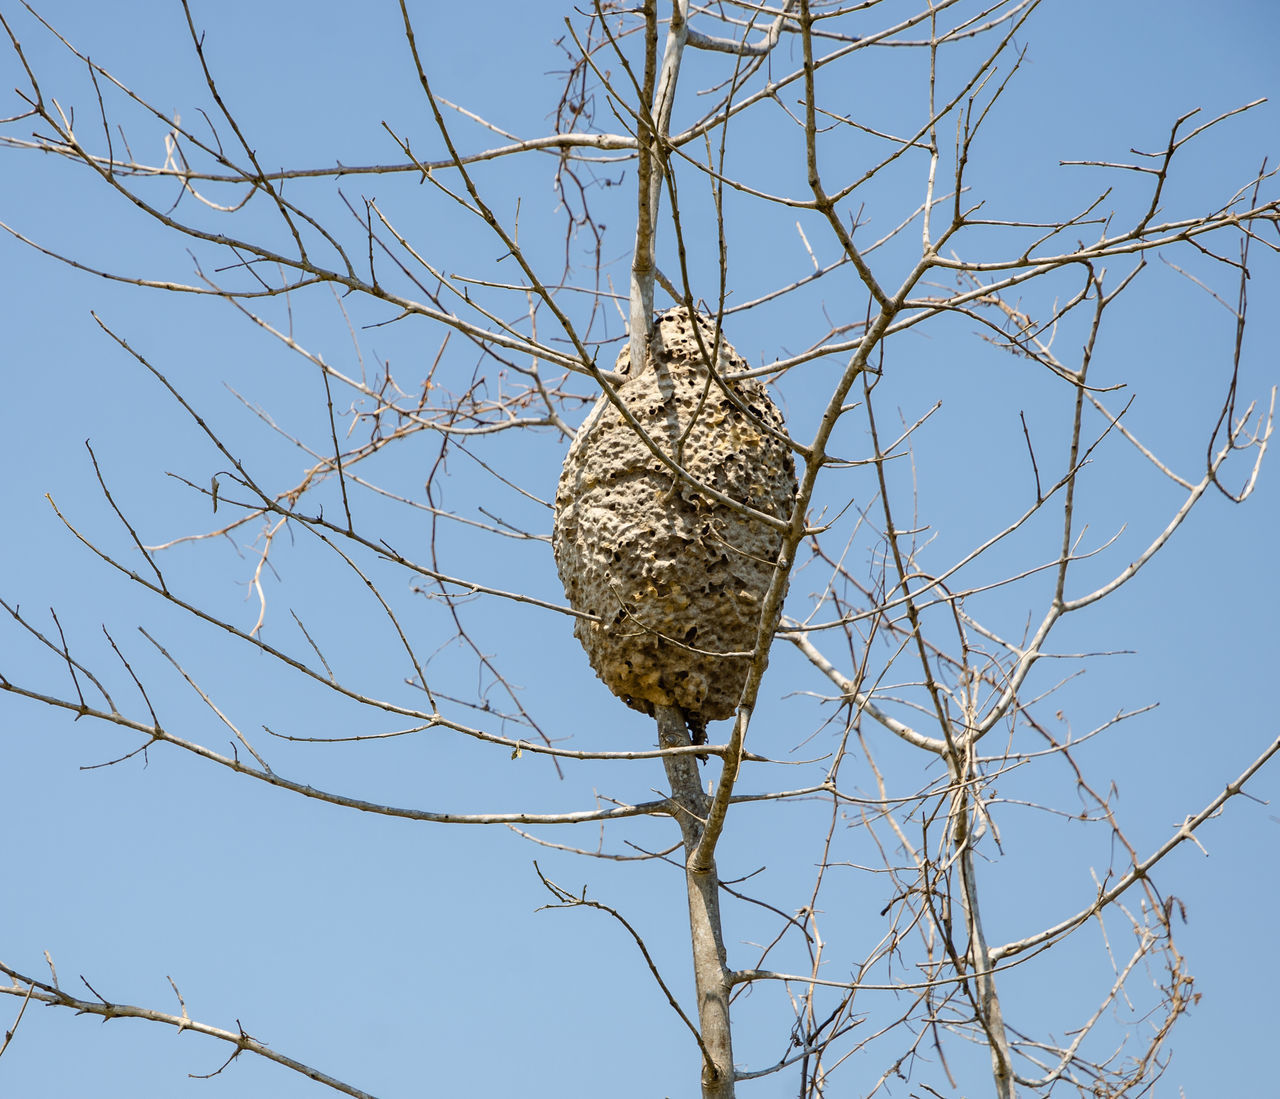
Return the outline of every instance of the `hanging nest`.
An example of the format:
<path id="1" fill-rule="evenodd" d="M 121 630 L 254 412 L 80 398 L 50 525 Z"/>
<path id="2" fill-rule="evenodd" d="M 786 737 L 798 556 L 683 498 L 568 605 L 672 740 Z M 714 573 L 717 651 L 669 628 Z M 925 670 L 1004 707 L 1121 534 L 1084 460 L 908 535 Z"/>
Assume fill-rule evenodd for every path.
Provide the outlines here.
<path id="1" fill-rule="evenodd" d="M 738 705 L 750 663 L 749 655 L 756 647 L 763 602 L 781 543 L 780 532 L 699 491 L 664 464 L 603 394 L 570 446 L 556 494 L 553 551 L 570 606 L 596 619 L 576 619 L 575 632 L 599 678 L 629 706 L 651 715 L 658 705 L 681 707 L 697 737 L 707 721 L 728 718 Z M 752 379 L 725 380 L 748 366 L 721 335 L 714 377 L 706 369 L 714 344 L 714 326 L 706 317 L 697 316 L 701 346 L 687 311 L 678 308 L 658 316 L 643 369 L 633 370 L 626 346 L 616 361 L 617 396 L 656 446 L 699 483 L 769 516 L 789 519 L 796 492 L 795 465 L 781 415 L 762 384 Z M 769 634 L 776 620 L 763 624 Z"/>

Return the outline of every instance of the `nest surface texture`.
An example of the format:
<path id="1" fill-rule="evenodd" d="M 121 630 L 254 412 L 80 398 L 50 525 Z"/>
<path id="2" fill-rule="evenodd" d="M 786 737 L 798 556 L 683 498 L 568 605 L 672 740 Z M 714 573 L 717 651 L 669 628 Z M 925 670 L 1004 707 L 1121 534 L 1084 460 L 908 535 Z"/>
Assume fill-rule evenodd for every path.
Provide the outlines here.
<path id="1" fill-rule="evenodd" d="M 690 719 L 704 722 L 730 717 L 740 699 L 750 661 L 749 654 L 756 648 L 763 602 L 781 543 L 781 532 L 702 492 L 667 467 L 604 394 L 576 435 L 566 458 L 555 501 L 554 554 L 570 606 L 599 620 L 576 619 L 575 632 L 601 680 L 631 707 L 652 714 L 656 705 L 679 706 Z M 760 382 L 728 377 L 748 367 L 721 335 L 714 373 L 706 368 L 716 344 L 713 322 L 680 309 L 662 314 L 655 323 L 647 363 L 635 371 L 625 346 L 616 363 L 617 395 L 656 447 L 699 483 L 769 516 L 789 519 L 796 492 L 795 466 L 782 416 Z M 777 620 L 764 624 L 771 635 Z"/>

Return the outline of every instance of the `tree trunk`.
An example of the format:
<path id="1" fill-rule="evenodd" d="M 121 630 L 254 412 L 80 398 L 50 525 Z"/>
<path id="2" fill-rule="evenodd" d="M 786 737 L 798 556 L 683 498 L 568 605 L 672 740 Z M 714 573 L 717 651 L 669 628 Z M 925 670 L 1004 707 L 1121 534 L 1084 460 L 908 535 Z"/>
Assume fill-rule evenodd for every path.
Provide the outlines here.
<path id="1" fill-rule="evenodd" d="M 686 877 L 699 1022 L 704 1052 L 702 1075 L 702 1099 L 732 1099 L 735 1093 L 729 1001 L 730 990 L 719 908 L 719 879 L 713 858 L 705 871 L 695 873 L 687 866 L 702 837 L 709 799 L 702 789 L 698 763 L 692 753 L 663 758 L 671 789 L 674 815 L 681 829 L 686 861 Z M 691 745 L 683 712 L 677 707 L 657 706 L 656 713 L 661 747 L 666 748 Z"/>

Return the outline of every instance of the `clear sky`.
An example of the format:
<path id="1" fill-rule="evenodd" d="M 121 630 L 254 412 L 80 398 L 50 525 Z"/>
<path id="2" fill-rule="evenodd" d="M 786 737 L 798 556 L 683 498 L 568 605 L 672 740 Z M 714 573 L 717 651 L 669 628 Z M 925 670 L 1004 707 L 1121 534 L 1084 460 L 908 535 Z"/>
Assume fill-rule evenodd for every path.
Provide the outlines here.
<path id="1" fill-rule="evenodd" d="M 655 863 L 584 859 L 497 829 L 394 820 L 303 799 L 160 745 L 104 768 L 142 746 L 137 735 L 0 693 L 1 961 L 44 978 L 48 951 L 64 989 L 175 1012 L 174 981 L 193 1019 L 235 1029 L 377 1095 L 610 1095 L 622 1099 L 693 1095 L 695 1052 L 624 932 L 597 911 L 550 911 L 536 872 L 623 910 L 641 928 L 678 994 L 689 1000 L 684 904 L 675 874 Z M 179 660 L 282 775 L 376 803 L 460 812 L 591 809 L 599 799 L 648 800 L 663 781 L 657 762 L 569 764 L 561 780 L 545 760 L 438 734 L 339 746 L 284 744 L 261 731 L 327 738 L 390 730 L 279 672 L 268 658 L 188 619 L 105 566 L 57 520 L 45 495 L 89 538 L 145 569 L 101 494 L 86 439 L 115 498 L 148 545 L 202 532 L 226 516 L 174 477 L 202 486 L 227 466 L 169 394 L 98 327 L 89 310 L 145 356 L 275 488 L 293 484 L 308 461 L 287 436 L 327 449 L 326 397 L 315 370 L 224 303 L 103 281 L 3 235 L 0 597 L 69 642 L 130 713 L 146 714 L 102 627 L 144 678 L 162 726 L 228 754 L 231 733 L 138 631 L 140 626 Z M 1060 698 L 1077 734 L 1126 709 L 1160 707 L 1117 727 L 1087 755 L 1097 788 L 1116 782 L 1115 810 L 1142 853 L 1157 846 L 1275 738 L 1277 578 L 1280 497 L 1273 454 L 1243 508 L 1212 495 L 1140 580 L 1076 625 L 1059 647 L 1131 653 L 1090 662 Z M 971 183 L 993 219 L 1072 213 L 1100 191 L 1099 177 L 1060 160 L 1119 160 L 1162 146 L 1176 117 L 1199 107 L 1206 118 L 1280 92 L 1280 12 L 1266 0 L 1046 3 L 1017 37 L 1027 54 L 973 159 Z M 193 3 L 216 79 L 264 165 L 369 164 L 403 159 L 387 128 L 433 157 L 441 154 L 391 3 Z M 1175 1032 L 1160 1096 L 1264 1095 L 1274 1077 L 1276 851 L 1280 766 L 1273 764 L 1189 847 L 1167 861 L 1156 883 L 1187 910 L 1176 938 L 1201 999 Z M 918 439 L 920 522 L 936 532 L 935 564 L 979 540 L 1031 490 L 1018 412 L 1050 442 L 1062 425 L 1011 361 L 955 323 L 891 343 L 885 381 L 908 424 L 941 399 L 944 411 Z M 301 1077 L 246 1056 L 206 1082 L 228 1056 L 220 1044 L 143 1021 L 100 1021 L 33 1004 L 0 1062 L 2 1096 L 294 1096 L 324 1094 Z M 1124 324 L 1102 342 L 1099 371 L 1134 384 L 1134 428 L 1194 477 L 1232 362 L 1231 314 L 1155 256 Z M 415 4 L 420 41 L 436 91 L 521 137 L 549 133 L 560 91 L 565 7 L 497 0 L 481 5 Z M 197 281 L 188 249 L 80 167 L 13 146 L 0 149 L 0 220 L 49 249 L 128 276 Z M 520 701 L 557 743 L 600 749 L 651 746 L 654 728 L 597 683 L 561 615 L 480 600 L 465 609 L 467 627 L 521 688 Z M 385 621 L 331 556 L 282 532 L 264 579 L 267 641 L 304 648 L 292 610 L 350 679 L 421 706 Z M 36 7 L 80 49 L 162 110 L 193 126 L 209 102 L 177 3 L 51 0 Z M 1082 840 L 1009 803 L 1000 818 L 1006 862 L 992 856 L 994 938 L 1015 938 L 1083 906 L 1113 853 L 1099 831 Z M 350 235 L 351 207 L 373 198 L 443 268 L 514 278 L 499 242 L 412 177 L 371 175 L 296 186 L 290 194 Z M 352 299 L 351 330 L 331 295 L 312 292 L 273 314 L 302 343 L 354 375 L 389 364 L 406 390 L 422 385 L 444 333 Z M 1162 208 L 1171 219 L 1221 206 L 1277 148 L 1280 107 L 1269 101 L 1182 153 Z M 1092 548 L 1118 536 L 1095 575 L 1110 575 L 1167 523 L 1178 494 L 1110 449 L 1083 506 Z M 806 809 L 742 808 L 721 857 L 726 880 L 766 867 L 761 891 L 785 911 L 802 905 L 813 847 L 795 847 Z M 246 629 L 255 622 L 254 529 L 163 553 L 167 579 Z M 438 547 L 443 571 L 560 602 L 549 545 L 446 528 Z M 425 655 L 437 691 L 511 706 L 403 572 L 373 566 Z M 810 696 L 830 685 L 789 651 L 770 669 L 755 733 L 771 753 L 813 760 L 831 744 L 797 745 L 831 713 Z M 558 276 L 564 237 L 547 163 L 475 172 L 496 211 L 521 223 L 522 239 Z M 925 92 L 897 51 L 881 51 L 828 90 L 833 111 L 893 128 L 920 116 Z M 754 365 L 802 350 L 849 301 L 836 274 L 784 312 L 726 322 L 727 334 Z M 2 5 L 30 63 L 94 150 L 104 147 L 96 95 L 76 62 L 19 4 Z M 758 224 L 731 202 L 731 291 L 746 299 L 808 263 L 790 216 Z M 549 533 L 551 513 L 454 453 L 434 502 L 472 519 Z M 1240 393 L 1262 401 L 1277 382 L 1277 258 L 1256 245 Z M 882 885 L 851 872 L 826 897 L 833 980 L 881 936 Z M 473 452 L 541 500 L 551 498 L 566 441 L 550 429 L 528 439 L 478 438 Z M 742 998 L 738 1058 L 759 1068 L 786 1052 L 788 1008 L 775 988 Z M 591 195 L 615 288 L 625 276 L 632 167 L 599 170 Z M 775 129 L 741 133 L 734 164 L 768 190 L 805 194 L 803 166 Z M 0 676 L 52 693 L 70 691 L 64 665 L 0 621 Z M 1010 1000 L 1038 1020 L 1048 1000 L 1091 1001 L 1099 972 L 1065 969 L 1046 987 L 1010 981 Z M 420 503 L 434 445 L 421 437 L 376 469 L 382 485 Z M 365 516 L 391 543 L 420 555 L 429 535 L 425 514 L 367 502 Z M 690 186 L 691 269 L 712 299 L 715 241 Z M 139 162 L 163 160 L 162 130 L 108 94 Z M 741 966 L 771 925 L 738 906 L 727 909 L 729 948 Z M 920 177 L 904 170 L 905 190 L 864 211 L 875 233 L 920 202 Z M 456 336 L 441 355 L 440 384 L 463 390 L 481 360 Z M 674 843 L 662 819 L 605 835 L 610 853 Z M 1016 634 L 1036 600 L 1021 588 L 982 607 Z M 0 49 L 0 116 L 20 113 L 21 66 Z M 792 424 L 812 428 L 813 392 L 793 376 L 780 392 Z M 885 1066 L 868 1059 L 835 1076 L 834 1095 L 863 1095 Z M 1167 257 L 1235 301 L 1223 271 L 1186 252 Z M 676 121 L 698 110 L 706 59 L 690 60 Z M 1144 180 L 1121 177 L 1103 210 L 1132 211 Z M 794 1095 L 793 1071 L 741 1089 L 743 1096 Z M 546 829 L 541 840 L 593 848 L 599 833 Z M 510 736 L 520 727 L 458 706 L 450 714 Z M 499 139 L 459 122 L 465 151 Z M 592 330 L 600 340 L 622 335 L 616 313 Z M 914 1079 L 945 1090 L 945 1077 L 930 1063 Z M 0 1020 L 8 1028 L 20 1002 L 4 997 Z M 820 262 L 836 251 L 807 228 Z M 572 253 L 579 279 L 587 268 L 580 235 Z M 800 574 L 793 601 L 823 581 Z M 975 1069 L 964 1093 L 986 1094 Z"/>

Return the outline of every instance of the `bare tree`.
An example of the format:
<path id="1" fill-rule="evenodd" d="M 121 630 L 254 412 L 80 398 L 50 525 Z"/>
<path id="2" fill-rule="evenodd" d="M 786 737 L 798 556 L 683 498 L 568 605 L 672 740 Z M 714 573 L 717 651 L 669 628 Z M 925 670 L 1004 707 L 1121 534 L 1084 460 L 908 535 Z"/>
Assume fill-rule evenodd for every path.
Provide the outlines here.
<path id="1" fill-rule="evenodd" d="M 190 276 L 138 272 L 44 243 L 5 211 L 7 232 L 30 248 L 114 282 L 227 308 L 296 359 L 308 398 L 286 409 L 247 393 L 260 434 L 228 429 L 205 410 L 173 349 L 99 318 L 111 363 L 130 362 L 161 386 L 208 458 L 171 476 L 185 513 L 131 500 L 92 447 L 86 453 L 115 530 L 50 504 L 99 569 L 134 586 L 138 602 L 243 650 L 282 707 L 265 714 L 217 686 L 217 662 L 151 626 L 127 641 L 109 622 L 99 643 L 5 593 L 6 651 L 44 657 L 0 672 L 13 712 L 31 703 L 109 732 L 115 768 L 172 750 L 288 797 L 425 825 L 481 825 L 526 837 L 550 908 L 587 908 L 613 923 L 680 1023 L 703 1096 L 723 1098 L 777 1076 L 802 1096 L 899 1093 L 931 1065 L 921 1093 L 1145 1095 L 1166 1069 L 1169 1033 L 1197 996 L 1174 934 L 1180 904 L 1155 875 L 1280 749 L 1271 734 L 1242 746 L 1235 780 L 1181 807 L 1186 819 L 1152 843 L 1129 835 L 1152 822 L 1118 809 L 1104 747 L 1148 702 L 1095 717 L 1071 681 L 1114 649 L 1096 611 L 1131 588 L 1206 500 L 1250 497 L 1272 432 L 1275 396 L 1242 382 L 1250 265 L 1273 259 L 1280 204 L 1267 162 L 1204 206 L 1181 198 L 1178 168 L 1260 105 L 1173 117 L 1161 142 L 1125 157 L 1063 162 L 1094 187 L 1079 207 L 1044 209 L 1034 194 L 1000 209 L 980 171 L 988 135 L 1018 89 L 1038 0 L 671 5 L 597 3 L 565 20 L 563 89 L 549 133 L 522 137 L 436 88 L 420 14 L 402 0 L 395 54 L 421 93 L 405 121 L 381 123 L 386 161 L 279 167 L 222 83 L 216 41 L 184 0 L 189 53 L 204 101 L 177 114 L 30 9 L 3 19 L 24 108 L 3 123 L 10 172 L 39 153 L 66 162 L 191 252 Z M 751 563 L 755 589 L 694 562 L 695 552 L 626 542 L 643 560 L 664 554 L 665 581 L 627 563 L 595 532 L 596 600 L 559 598 L 549 544 L 556 469 L 591 404 L 629 446 L 584 468 L 656 486 L 626 503 L 667 533 L 696 513 L 706 561 Z M 539 767 L 527 804 L 495 809 L 482 783 L 458 782 L 470 805 L 396 804 L 313 776 L 314 752 L 393 739 L 474 743 L 486 765 Z M 1224 307 L 1219 361 L 1151 367 L 1109 350 L 1108 334 L 1151 278 L 1178 280 Z M 124 1002 L 8 959 L 33 944 L 4 944 L 18 1025 L 34 1003 L 195 1031 L 353 1097 L 373 1094 L 234 1026 Z M 569 637 L 640 645 L 657 670 L 605 683 L 657 725 L 643 744 L 526 699 L 546 650 L 556 653 L 551 698 L 589 695 L 589 666 Z M 669 867 L 686 888 L 664 894 L 661 926 L 545 869 L 551 853 Z M 1152 442 L 1130 415 L 1139 394 L 1175 390 L 1191 371 L 1177 439 Z M 688 401 L 640 377 L 667 364 L 657 312 L 687 319 Z M 1065 901 L 992 920 L 1008 877 L 1068 882 Z M 792 865 L 755 880 L 751 842 L 763 830 L 785 831 Z M 78 62 L 89 95 L 76 105 L 43 71 L 52 44 Z M 1109 516 L 1101 491 L 1112 478 L 1167 510 Z M 755 464 L 772 446 L 799 475 L 773 496 Z M 350 338 L 348 347 L 301 330 L 322 304 Z M 675 928 L 692 949 L 692 988 L 667 960 Z M 435 239 L 441 218 L 467 225 L 471 247 L 458 253 Z M 707 641 L 717 607 L 746 621 L 738 639 Z M 389 327 L 405 357 L 370 359 L 364 345 Z M 875 104 L 862 93 L 870 69 L 904 91 Z M 332 723 L 319 731 L 298 720 L 304 698 Z M 708 682 L 731 695 L 731 718 L 707 704 Z M 977 372 L 947 376 L 962 343 Z M 1056 854 L 1021 849 L 1022 834 L 1047 837 Z M 641 794 L 659 761 L 669 789 Z M 735 1042 L 747 1006 L 765 1020 Z M 275 577 L 296 577 L 304 595 L 283 596 Z M 764 411 L 764 381 L 787 417 Z M 558 219 L 540 206 L 549 179 Z M 229 600 L 247 584 L 251 610 Z"/>

